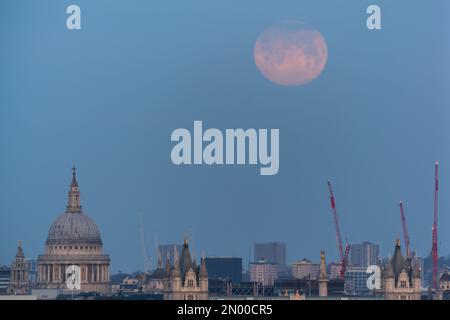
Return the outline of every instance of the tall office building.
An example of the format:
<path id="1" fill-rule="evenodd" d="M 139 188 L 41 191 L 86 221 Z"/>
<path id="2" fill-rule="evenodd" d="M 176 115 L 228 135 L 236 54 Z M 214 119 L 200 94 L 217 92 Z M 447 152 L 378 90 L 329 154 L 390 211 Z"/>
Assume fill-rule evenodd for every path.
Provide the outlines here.
<path id="1" fill-rule="evenodd" d="M 30 283 L 34 284 L 37 280 L 37 260 L 34 258 L 25 258 L 24 261 L 27 266 L 28 270 L 29 277 Z"/>
<path id="2" fill-rule="evenodd" d="M 351 265 L 357 267 L 366 268 L 370 265 L 376 265 L 378 261 L 379 253 L 379 245 L 368 242 L 364 242 L 360 244 L 352 244 L 350 254 L 350 261 Z"/>
<path id="3" fill-rule="evenodd" d="M 208 272 L 209 278 L 211 280 L 227 280 L 233 283 L 240 283 L 242 280 L 242 258 L 232 257 L 206 257 L 205 261 Z"/>
<path id="4" fill-rule="evenodd" d="M 254 248 L 254 261 L 264 260 L 270 263 L 278 265 L 278 274 L 287 274 L 286 255 L 286 244 L 278 242 L 272 242 L 270 243 L 255 243 Z"/>

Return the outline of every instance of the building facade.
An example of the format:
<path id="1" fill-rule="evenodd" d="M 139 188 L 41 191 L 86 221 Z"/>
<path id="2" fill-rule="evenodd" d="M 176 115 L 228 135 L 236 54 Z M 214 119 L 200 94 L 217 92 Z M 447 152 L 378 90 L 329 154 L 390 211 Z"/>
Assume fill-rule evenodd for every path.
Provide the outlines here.
<path id="1" fill-rule="evenodd" d="M 262 284 L 264 286 L 273 286 L 275 281 L 278 277 L 278 264 L 272 263 L 265 260 L 259 260 L 261 261 L 250 263 L 250 281 Z"/>
<path id="2" fill-rule="evenodd" d="M 10 272 L 10 282 L 7 291 L 8 295 L 24 295 L 28 294 L 30 287 L 30 283 L 27 263 L 25 261 L 25 257 L 23 251 L 21 241 L 19 243 L 15 259 L 11 265 Z"/>
<path id="3" fill-rule="evenodd" d="M 320 265 L 318 264 L 313 263 L 309 260 L 308 259 L 304 259 L 302 260 L 292 264 L 291 268 L 291 272 L 293 277 L 299 279 L 317 279 L 317 278 L 319 274 Z"/>
<path id="4" fill-rule="evenodd" d="M 339 263 L 333 262 L 328 265 L 329 273 L 330 280 L 331 279 L 336 279 L 340 278 L 342 267 L 343 266 Z"/>
<path id="5" fill-rule="evenodd" d="M 270 263 L 278 265 L 278 273 L 281 275 L 287 273 L 286 252 L 286 244 L 278 242 L 272 242 L 270 243 L 255 243 L 254 248 L 254 261 L 264 260 Z"/>
<path id="6" fill-rule="evenodd" d="M 167 258 L 163 283 L 163 300 L 208 300 L 208 274 L 205 260 L 203 257 L 199 268 L 191 256 L 187 239 L 185 239 L 182 251 L 180 258 L 178 258 L 178 253 L 176 249 L 175 253 L 173 266 L 168 258 Z"/>
<path id="7" fill-rule="evenodd" d="M 421 272 L 419 264 L 415 263 L 412 258 L 406 258 L 402 256 L 400 241 L 398 239 L 395 248 L 395 252 L 393 256 L 382 271 L 381 289 L 384 295 L 386 300 L 421 300 Z"/>
<path id="8" fill-rule="evenodd" d="M 364 242 L 359 244 L 352 244 L 350 254 L 350 264 L 355 267 L 359 267 L 366 268 L 370 265 L 377 265 L 378 261 L 379 253 L 379 245 L 368 242 Z"/>
<path id="9" fill-rule="evenodd" d="M 347 267 L 345 274 L 345 293 L 349 295 L 356 296 L 366 296 L 371 294 L 371 289 L 370 291 L 367 285 L 367 280 L 369 275 L 366 267 Z"/>
<path id="10" fill-rule="evenodd" d="M 37 284 L 37 288 L 42 289 L 67 289 L 66 281 L 68 281 L 70 276 L 68 272 L 72 266 L 78 266 L 80 271 L 79 277 L 81 286 L 81 291 L 88 292 L 109 292 L 109 268 L 110 260 L 109 255 L 102 253 L 102 242 L 99 230 L 93 219 L 88 216 L 84 211 L 80 203 L 80 193 L 78 183 L 76 177 L 76 169 L 74 166 L 72 174 L 72 180 L 68 196 L 68 200 L 66 211 L 56 219 L 50 227 L 45 245 L 45 254 L 39 256 L 37 264 L 38 271 Z"/>
<path id="11" fill-rule="evenodd" d="M 442 294 L 442 299 L 446 300 L 450 300 L 450 273 L 449 271 L 445 271 L 445 272 L 441 274 L 439 285 L 440 285 L 440 290 Z"/>
<path id="12" fill-rule="evenodd" d="M 27 266 L 28 270 L 29 278 L 31 286 L 36 283 L 37 279 L 37 260 L 34 258 L 25 258 L 25 260 L 24 260 Z"/>

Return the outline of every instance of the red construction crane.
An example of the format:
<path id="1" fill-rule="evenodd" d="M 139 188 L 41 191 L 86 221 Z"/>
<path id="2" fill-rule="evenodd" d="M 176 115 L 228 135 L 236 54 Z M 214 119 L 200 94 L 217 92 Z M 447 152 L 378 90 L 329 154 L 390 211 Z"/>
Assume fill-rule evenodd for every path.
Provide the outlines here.
<path id="1" fill-rule="evenodd" d="M 343 267 L 341 269 L 341 277 L 344 277 L 347 265 L 349 255 L 351 248 L 351 246 L 347 243 L 345 248 L 344 259 L 342 265 Z"/>
<path id="2" fill-rule="evenodd" d="M 402 225 L 404 239 L 406 250 L 406 254 L 409 259 L 411 256 L 411 250 L 409 234 L 407 226 L 406 218 L 404 212 L 403 203 L 401 200 L 399 204 L 400 208 L 400 213 Z"/>
<path id="3" fill-rule="evenodd" d="M 434 202 L 434 222 L 432 230 L 432 247 L 433 269 L 433 286 L 436 291 L 437 289 L 438 264 L 438 259 L 437 230 L 437 226 L 438 204 L 438 162 L 435 162 L 435 179 Z"/>
<path id="4" fill-rule="evenodd" d="M 338 216 L 335 203 L 335 200 L 331 184 L 331 181 L 328 181 L 328 185 L 330 197 L 331 206 L 334 220 L 336 235 L 336 240 L 339 253 L 340 263 L 341 267 L 340 274 L 341 278 L 344 278 L 347 264 L 348 255 L 350 250 L 350 246 L 348 244 L 346 245 L 345 254 L 344 253 L 341 237 Z"/>

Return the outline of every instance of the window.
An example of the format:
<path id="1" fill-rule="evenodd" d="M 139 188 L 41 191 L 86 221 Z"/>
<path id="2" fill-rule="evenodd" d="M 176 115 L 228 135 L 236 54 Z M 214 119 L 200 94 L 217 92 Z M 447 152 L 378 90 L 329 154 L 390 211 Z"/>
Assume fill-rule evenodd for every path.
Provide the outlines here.
<path id="1" fill-rule="evenodd" d="M 186 300 L 193 300 L 193 295 L 188 295 L 188 299 Z"/>
<path id="2" fill-rule="evenodd" d="M 405 280 L 402 280 L 400 283 L 400 287 L 402 288 L 406 288 L 407 286 L 407 284 Z"/>
<path id="3" fill-rule="evenodd" d="M 193 279 L 189 279 L 188 282 L 188 287 L 193 287 L 194 286 L 194 282 Z"/>

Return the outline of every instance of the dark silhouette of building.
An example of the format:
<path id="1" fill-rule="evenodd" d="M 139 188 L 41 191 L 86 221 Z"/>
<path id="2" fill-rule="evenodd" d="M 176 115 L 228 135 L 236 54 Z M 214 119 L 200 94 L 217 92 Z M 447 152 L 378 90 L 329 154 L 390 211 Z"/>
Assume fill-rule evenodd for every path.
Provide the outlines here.
<path id="1" fill-rule="evenodd" d="M 234 283 L 240 283 L 242 280 L 242 258 L 234 257 L 206 257 L 205 260 L 210 280 L 228 280 Z"/>

